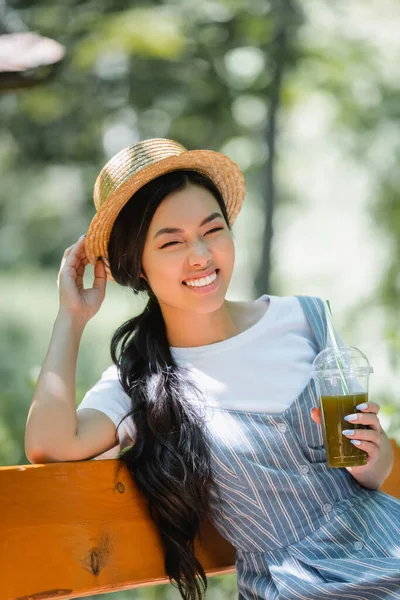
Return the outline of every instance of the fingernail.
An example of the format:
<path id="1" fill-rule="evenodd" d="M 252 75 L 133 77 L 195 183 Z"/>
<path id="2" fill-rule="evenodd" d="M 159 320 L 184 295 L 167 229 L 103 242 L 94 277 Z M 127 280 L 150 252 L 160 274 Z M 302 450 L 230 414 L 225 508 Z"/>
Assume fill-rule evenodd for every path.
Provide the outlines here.
<path id="1" fill-rule="evenodd" d="M 349 415 L 345 417 L 344 416 L 344 420 L 349 421 L 353 421 L 357 420 L 358 416 L 357 414 L 353 414 Z"/>
<path id="2" fill-rule="evenodd" d="M 82 238 L 86 237 L 86 234 L 85 234 L 81 236 L 80 236 L 79 240 L 84 239 Z"/>
<path id="3" fill-rule="evenodd" d="M 356 409 L 361 410 L 367 409 L 368 407 L 368 403 L 363 403 L 358 405 L 357 404 Z"/>
<path id="4" fill-rule="evenodd" d="M 349 436 L 354 435 L 354 430 L 343 430 L 342 433 L 344 435 Z"/>
<path id="5" fill-rule="evenodd" d="M 355 445 L 360 445 L 361 443 L 361 441 L 359 440 L 350 440 L 351 443 Z"/>

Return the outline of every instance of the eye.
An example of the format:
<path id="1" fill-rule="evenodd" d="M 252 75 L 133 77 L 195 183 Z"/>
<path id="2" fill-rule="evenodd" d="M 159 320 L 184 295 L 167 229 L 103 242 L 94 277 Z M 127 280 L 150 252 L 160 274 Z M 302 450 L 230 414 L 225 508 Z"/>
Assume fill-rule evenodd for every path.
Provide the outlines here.
<path id="1" fill-rule="evenodd" d="M 171 241 L 173 242 L 169 242 L 161 246 L 161 250 L 162 249 L 169 246 L 176 244 L 177 244 L 181 243 L 177 241 Z"/>
<path id="2" fill-rule="evenodd" d="M 165 248 L 176 244 L 180 244 L 182 242 L 176 241 L 173 241 L 166 243 L 161 246 L 160 249 L 164 249 Z M 206 232 L 206 234 L 205 235 L 219 231 L 224 229 L 224 227 L 216 227 Z"/>

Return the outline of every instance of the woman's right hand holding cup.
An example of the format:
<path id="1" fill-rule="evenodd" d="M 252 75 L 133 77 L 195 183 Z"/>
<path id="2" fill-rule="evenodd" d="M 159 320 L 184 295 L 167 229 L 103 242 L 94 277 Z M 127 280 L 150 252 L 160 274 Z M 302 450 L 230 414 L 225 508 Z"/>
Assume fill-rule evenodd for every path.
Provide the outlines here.
<path id="1" fill-rule="evenodd" d="M 60 313 L 69 315 L 75 318 L 85 325 L 99 310 L 105 297 L 106 285 L 107 279 L 104 265 L 101 260 L 97 260 L 94 269 L 94 279 L 92 288 L 84 289 L 83 276 L 84 278 L 85 267 L 89 264 L 84 247 L 85 236 L 81 236 L 77 242 L 65 250 L 58 275 L 57 282 L 59 290 Z"/>

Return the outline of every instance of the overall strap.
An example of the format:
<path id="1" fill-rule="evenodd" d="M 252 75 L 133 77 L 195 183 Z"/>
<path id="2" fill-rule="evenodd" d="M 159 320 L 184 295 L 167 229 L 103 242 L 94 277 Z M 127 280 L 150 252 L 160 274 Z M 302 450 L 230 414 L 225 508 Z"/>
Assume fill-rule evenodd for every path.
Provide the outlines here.
<path id="1" fill-rule="evenodd" d="M 296 297 L 299 301 L 316 339 L 319 347 L 319 351 L 325 350 L 327 339 L 327 325 L 325 311 L 323 301 L 318 297 L 296 295 Z"/>

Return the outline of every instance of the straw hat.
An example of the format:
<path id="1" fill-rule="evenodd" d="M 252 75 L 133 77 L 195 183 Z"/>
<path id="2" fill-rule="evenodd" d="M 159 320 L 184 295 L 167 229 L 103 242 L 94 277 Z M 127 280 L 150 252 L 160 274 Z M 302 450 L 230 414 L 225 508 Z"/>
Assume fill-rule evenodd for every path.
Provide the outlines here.
<path id="1" fill-rule="evenodd" d="M 156 138 L 142 141 L 122 150 L 110 159 L 99 173 L 94 186 L 94 202 L 97 212 L 89 226 L 85 240 L 86 257 L 93 266 L 98 257 L 102 256 L 108 280 L 114 281 L 109 268 L 108 251 L 108 243 L 112 228 L 118 214 L 134 193 L 151 180 L 163 174 L 180 169 L 195 170 L 209 177 L 220 191 L 225 202 L 230 225 L 234 222 L 240 210 L 244 198 L 245 188 L 243 175 L 238 165 L 222 153 L 209 150 L 195 150 L 189 151 L 179 143 L 168 139 Z"/>

